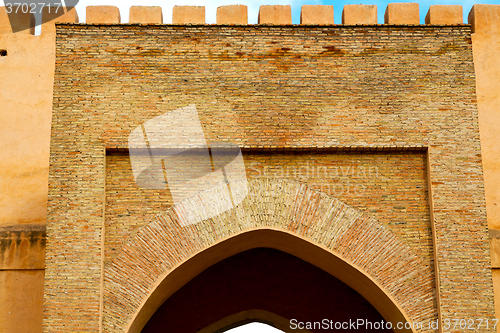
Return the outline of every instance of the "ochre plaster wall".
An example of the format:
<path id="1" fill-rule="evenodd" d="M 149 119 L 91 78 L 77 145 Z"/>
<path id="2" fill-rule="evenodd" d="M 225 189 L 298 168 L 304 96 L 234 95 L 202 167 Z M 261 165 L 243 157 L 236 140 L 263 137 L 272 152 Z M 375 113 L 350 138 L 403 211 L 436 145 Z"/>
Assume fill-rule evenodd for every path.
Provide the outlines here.
<path id="1" fill-rule="evenodd" d="M 55 51 L 55 33 L 32 36 L 26 31 L 18 33 L 0 33 L 0 49 L 7 49 L 7 56 L 0 57 L 0 81 L 2 85 L 0 92 L 0 141 L 2 145 L 0 153 L 0 242 L 4 245 L 0 249 L 0 331 L 8 333 L 20 332 L 33 333 L 41 333 L 44 272 L 44 246 L 31 248 L 29 239 L 18 239 L 22 232 L 11 228 L 20 224 L 29 226 L 38 225 L 44 228 L 46 216 L 47 187 L 49 160 L 49 151 Z M 37 270 L 30 270 L 30 260 L 27 252 L 21 250 L 25 244 L 27 249 L 39 250 L 42 259 Z M 4 9 L 0 7 L 0 16 Z"/>
<path id="2" fill-rule="evenodd" d="M 0 48 L 7 50 L 7 56 L 0 57 L 0 81 L 2 85 L 0 92 L 1 105 L 0 110 L 0 141 L 2 145 L 0 152 L 0 226 L 28 223 L 35 223 L 44 224 L 46 217 L 47 187 L 49 160 L 49 151 L 55 52 L 55 33 L 49 33 L 36 36 L 21 32 L 16 34 L 8 33 L 0 34 Z M 5 10 L 0 7 L 0 12 Z"/>
<path id="3" fill-rule="evenodd" d="M 479 122 L 482 149 L 488 224 L 491 228 L 500 229 L 500 130 L 500 23 L 500 6 L 475 5 L 468 19 L 473 20 L 475 29 L 472 36 L 473 46 L 474 63 L 476 76 Z"/>
<path id="4" fill-rule="evenodd" d="M 2 85 L 0 92 L 0 180 L 0 332 L 8 332 L 41 333 L 45 256 L 45 228 L 48 186 L 49 152 L 55 58 L 55 32 L 54 21 L 43 23 L 41 35 L 35 36 L 28 30 L 12 33 L 7 15 L 4 7 L 0 7 L 0 49 L 6 51 L 6 55 L 0 56 L 0 81 Z M 72 10 L 57 19 L 62 22 L 77 22 L 76 10 Z M 26 18 L 20 22 L 30 22 Z"/>
<path id="5" fill-rule="evenodd" d="M 37 333 L 41 332 L 42 322 L 43 299 L 44 269 L 36 270 L 0 270 L 0 331 L 3 333 Z"/>
<path id="6" fill-rule="evenodd" d="M 481 141 L 485 187 L 485 193 L 488 225 L 490 229 L 490 238 L 495 299 L 495 307 L 496 317 L 500 318 L 500 180 L 500 57 L 500 5 L 474 5 L 469 15 L 469 21 L 472 25 L 474 32 L 472 36 L 474 61 L 476 80 L 479 124 Z"/>

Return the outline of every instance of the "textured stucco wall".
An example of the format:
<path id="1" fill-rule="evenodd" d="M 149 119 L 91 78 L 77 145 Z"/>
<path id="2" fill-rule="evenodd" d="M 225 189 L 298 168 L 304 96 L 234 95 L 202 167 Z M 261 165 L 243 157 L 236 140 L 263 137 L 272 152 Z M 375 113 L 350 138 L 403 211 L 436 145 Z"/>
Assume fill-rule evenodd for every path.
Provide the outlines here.
<path id="1" fill-rule="evenodd" d="M 481 15 L 485 16 L 489 14 L 493 16 L 491 23 L 485 26 L 479 26 L 472 35 L 473 41 L 474 63 L 476 77 L 479 119 L 484 170 L 486 199 L 488 214 L 488 220 L 489 226 L 495 229 L 500 229 L 500 186 L 496 185 L 500 183 L 500 148 L 498 134 L 498 129 L 500 126 L 500 95 L 499 91 L 500 83 L 500 32 L 500 9 L 495 12 L 496 6 L 487 6 L 485 5 L 476 7 L 476 19 L 481 19 Z"/>
<path id="2" fill-rule="evenodd" d="M 469 15 L 469 21 L 475 30 L 472 37 L 477 90 L 479 121 L 483 159 L 484 176 L 488 223 L 490 230 L 492 259 L 493 276 L 496 295 L 500 295 L 500 263 L 498 259 L 500 255 L 500 233 L 497 229 L 500 229 L 500 147 L 499 143 L 500 111 L 500 6 L 486 5 L 475 5 Z M 496 297 L 496 316 L 500 317 L 500 298 Z"/>
<path id="3" fill-rule="evenodd" d="M 13 33 L 5 8 L 0 6 L 0 49 L 4 51 L 0 57 L 0 81 L 2 85 L 0 92 L 0 141 L 2 145 L 0 152 L 0 331 L 5 332 L 30 332 L 37 333 L 41 331 L 43 290 L 45 261 L 45 231 L 48 185 L 49 153 L 55 54 L 55 21 L 48 21 L 51 15 L 45 16 L 40 35 L 34 37 L 32 29 Z M 76 11 L 72 10 L 57 18 L 58 22 L 78 22 Z M 19 14 L 18 22 L 29 25 L 30 19 L 25 14 Z"/>
<path id="4" fill-rule="evenodd" d="M 3 332 L 11 333 L 12 332 L 35 333 L 41 332 L 43 312 L 43 300 L 44 270 L 0 270 L 0 283 L 2 287 L 0 291 L 0 326 Z"/>
<path id="5" fill-rule="evenodd" d="M 0 152 L 0 226 L 25 223 L 45 223 L 46 215 L 47 189 L 52 99 L 55 53 L 55 34 L 45 34 L 38 36 L 20 33 L 5 33 L 0 35 L 0 48 L 7 49 L 7 56 L 0 57 L 0 80 L 4 88 L 0 90 L 1 109 L 0 138 L 3 147 Z"/>
<path id="6" fill-rule="evenodd" d="M 22 332 L 37 333 L 41 332 L 44 275 L 45 233 L 51 116 L 55 53 L 55 33 L 45 33 L 39 36 L 32 36 L 28 30 L 14 34 L 4 29 L 7 17 L 4 8 L 0 6 L 0 49 L 6 50 L 7 56 L 0 56 L 0 81 L 2 85 L 0 92 L 0 141 L 2 145 L 0 152 L 0 332 Z"/>

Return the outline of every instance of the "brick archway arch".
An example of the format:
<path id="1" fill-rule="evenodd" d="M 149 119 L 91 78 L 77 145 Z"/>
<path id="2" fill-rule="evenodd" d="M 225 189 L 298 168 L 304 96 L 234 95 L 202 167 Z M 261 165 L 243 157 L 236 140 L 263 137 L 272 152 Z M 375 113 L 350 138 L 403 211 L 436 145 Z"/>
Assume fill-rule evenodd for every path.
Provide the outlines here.
<path id="1" fill-rule="evenodd" d="M 259 179 L 248 182 L 249 193 L 246 199 L 232 210 L 197 224 L 181 227 L 186 224 L 173 208 L 143 228 L 129 240 L 114 260 L 106 265 L 104 281 L 104 305 L 103 328 L 104 332 L 139 332 L 159 306 L 171 295 L 203 270 L 224 259 L 246 250 L 259 247 L 267 247 L 286 252 L 313 264 L 336 277 L 357 291 L 371 303 L 388 322 L 426 322 L 437 317 L 437 313 L 433 277 L 428 268 L 414 252 L 386 227 L 363 213 L 337 200 L 297 182 L 271 179 Z"/>

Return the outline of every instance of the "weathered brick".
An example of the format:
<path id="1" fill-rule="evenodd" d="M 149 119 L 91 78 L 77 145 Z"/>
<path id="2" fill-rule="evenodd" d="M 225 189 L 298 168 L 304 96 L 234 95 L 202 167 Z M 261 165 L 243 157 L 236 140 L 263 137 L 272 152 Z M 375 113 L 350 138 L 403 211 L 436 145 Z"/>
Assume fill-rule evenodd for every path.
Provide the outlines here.
<path id="1" fill-rule="evenodd" d="M 104 331 L 122 331 L 160 276 L 185 259 L 232 234 L 235 230 L 271 226 L 302 235 L 318 235 L 310 240 L 325 245 L 365 269 L 375 281 L 387 289 L 412 320 L 436 317 L 437 310 L 433 290 L 433 264 L 442 278 L 438 289 L 442 317 L 493 318 L 493 298 L 487 236 L 470 26 L 183 26 L 90 26 L 62 24 L 58 26 L 49 188 L 45 331 L 99 331 L 102 250 L 107 261 L 104 270 Z M 169 208 L 168 190 L 152 191 L 134 189 L 125 157 L 116 154 L 126 154 L 130 132 L 150 119 L 190 104 L 195 104 L 208 143 L 233 142 L 242 147 L 249 162 L 260 161 L 276 172 L 281 163 L 304 168 L 308 163 L 333 168 L 336 163 L 345 166 L 366 161 L 385 170 L 381 178 L 361 181 L 371 193 L 363 199 L 344 193 L 338 197 L 356 208 L 345 208 L 362 219 L 343 218 L 338 224 L 350 227 L 340 232 L 332 221 L 315 213 L 315 206 L 324 208 L 336 202 L 318 182 L 318 177 L 296 177 L 281 181 L 256 177 L 249 168 L 248 173 L 254 195 L 241 208 L 186 230 L 179 226 L 179 216 Z M 432 221 L 434 228 L 436 262 L 429 258 Z M 326 184 L 345 184 L 350 177 L 340 175 L 338 179 L 322 177 Z M 406 275 L 405 267 L 415 267 L 416 276 Z M 383 268 L 387 257 L 394 269 Z M 163 242 L 176 245 L 161 251 Z M 141 217 L 136 225 L 130 216 Z M 289 218 L 278 219 L 278 211 Z M 212 222 L 214 229 L 204 228 Z M 165 215 L 155 220 L 160 211 Z"/>

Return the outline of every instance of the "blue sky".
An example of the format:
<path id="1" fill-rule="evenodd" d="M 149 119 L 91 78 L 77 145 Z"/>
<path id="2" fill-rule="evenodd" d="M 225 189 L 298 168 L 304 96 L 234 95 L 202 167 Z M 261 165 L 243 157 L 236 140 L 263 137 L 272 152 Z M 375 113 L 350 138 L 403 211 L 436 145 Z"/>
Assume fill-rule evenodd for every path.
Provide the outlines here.
<path id="1" fill-rule="evenodd" d="M 172 9 L 174 5 L 202 5 L 206 6 L 206 17 L 207 23 L 215 23 L 216 13 L 216 8 L 222 5 L 243 4 L 248 6 L 249 16 L 249 24 L 257 23 L 257 16 L 259 5 L 273 5 L 282 4 L 291 5 L 292 9 L 292 19 L 294 24 L 300 23 L 300 6 L 308 4 L 334 5 L 334 19 L 336 24 L 340 24 L 343 6 L 347 4 L 362 4 L 377 5 L 378 13 L 378 23 L 383 23 L 383 18 L 386 7 L 388 3 L 401 2 L 410 2 L 408 1 L 390 1 L 372 0 L 360 2 L 356 1 L 307 0 L 213 0 L 204 1 L 202 0 L 181 0 L 175 1 L 153 0 L 80 0 L 77 8 L 81 23 L 85 21 L 85 7 L 91 5 L 114 5 L 120 8 L 123 23 L 128 22 L 128 9 L 132 6 L 136 5 L 153 6 L 162 6 L 164 18 L 164 23 L 171 23 L 172 15 Z M 441 4 L 463 5 L 464 23 L 467 23 L 467 16 L 471 8 L 474 3 L 489 4 L 500 4 L 500 0 L 493 1 L 489 0 L 484 0 L 480 2 L 464 0 L 460 1 L 450 0 L 442 0 L 438 2 L 426 1 L 419 1 L 421 23 L 424 23 L 425 16 L 428 10 L 430 5 Z"/>

